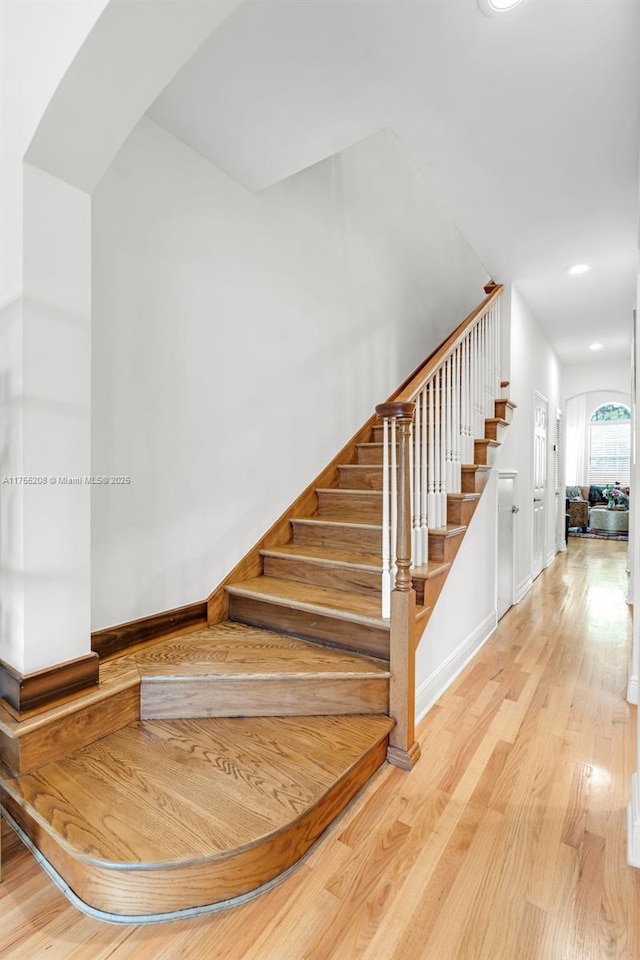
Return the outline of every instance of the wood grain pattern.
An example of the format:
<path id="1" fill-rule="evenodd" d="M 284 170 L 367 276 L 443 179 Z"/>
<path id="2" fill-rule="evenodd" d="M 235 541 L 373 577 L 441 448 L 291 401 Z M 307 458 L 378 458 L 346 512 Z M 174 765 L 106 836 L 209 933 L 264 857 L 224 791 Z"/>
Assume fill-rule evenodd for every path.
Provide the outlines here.
<path id="1" fill-rule="evenodd" d="M 407 591 L 393 590 L 391 597 L 391 616 L 390 649 L 391 677 L 389 697 L 390 703 L 390 712 L 396 722 L 395 726 L 390 735 L 387 759 L 392 764 L 406 770 L 411 770 L 420 757 L 421 751 L 415 737 L 415 650 L 412 638 L 416 612 L 416 593 L 411 589 Z"/>
<path id="2" fill-rule="evenodd" d="M 505 432 L 509 425 L 509 421 L 499 417 L 485 419 L 485 438 L 501 441 Z"/>
<path id="3" fill-rule="evenodd" d="M 517 407 L 517 405 L 509 399 L 500 398 L 495 400 L 495 408 L 496 416 L 509 423 L 512 422 L 514 412 Z"/>
<path id="4" fill-rule="evenodd" d="M 266 548 L 283 545 L 291 541 L 292 531 L 292 521 L 297 518 L 311 517 L 316 514 L 318 502 L 317 489 L 335 486 L 338 482 L 338 465 L 353 462 L 356 456 L 357 444 L 369 439 L 375 418 L 373 415 L 366 423 L 341 450 L 331 462 L 312 482 L 227 576 L 221 581 L 208 598 L 208 623 L 222 622 L 227 616 L 228 604 L 227 584 L 259 576 L 262 572 L 262 560 L 260 551 Z"/>
<path id="5" fill-rule="evenodd" d="M 449 562 L 429 561 L 425 564 L 412 568 L 412 584 L 416 594 L 416 602 L 418 606 L 433 608 L 438 597 L 443 587 L 451 565 Z"/>
<path id="6" fill-rule="evenodd" d="M 382 484 L 383 478 L 381 461 L 379 465 L 373 464 L 357 464 L 343 465 L 339 467 L 339 486 L 344 489 L 377 490 L 382 490 Z"/>
<path id="7" fill-rule="evenodd" d="M 96 652 L 102 660 L 112 656 L 121 654 L 123 650 L 137 646 L 151 640 L 181 635 L 190 632 L 207 623 L 207 607 L 206 600 L 163 612 L 93 633 L 91 639 L 92 650 Z"/>
<path id="8" fill-rule="evenodd" d="M 293 544 L 309 544 L 321 546 L 328 546 L 347 550 L 356 549 L 368 554 L 380 555 L 382 538 L 382 530 L 381 523 L 375 524 L 354 523 L 345 521 L 334 521 L 317 518 L 306 518 L 293 521 Z"/>
<path id="9" fill-rule="evenodd" d="M 290 544 L 282 547 L 263 551 L 265 576 L 311 583 L 368 595 L 375 593 L 380 594 L 382 567 L 380 556 L 362 554 L 334 548 L 309 545 Z"/>
<path id="10" fill-rule="evenodd" d="M 631 630 L 625 595 L 625 543 L 578 539 L 536 581 L 528 596 L 501 620 L 497 630 L 417 730 L 424 757 L 410 775 L 385 765 L 289 878 L 253 903 L 217 915 L 163 925 L 115 927 L 81 915 L 66 901 L 3 822 L 3 960 L 85 960 L 294 960 L 426 960 L 561 960 L 636 960 L 640 955 L 640 871 L 626 866 L 626 816 L 630 773 L 635 764 L 635 711 L 624 699 Z M 590 766 L 594 772 L 576 804 L 576 770 Z M 584 825 L 571 827 L 571 846 L 561 839 L 567 823 Z"/>
<path id="11" fill-rule="evenodd" d="M 382 517 L 382 491 L 368 490 L 318 489 L 318 517 L 329 519 L 345 520 L 350 522 L 381 523 Z"/>
<path id="12" fill-rule="evenodd" d="M 263 600 L 318 614 L 332 615 L 339 619 L 365 624 L 381 628 L 389 625 L 381 618 L 379 598 L 337 590 L 311 584 L 302 584 L 270 577 L 261 577 L 246 581 L 228 586 L 231 597 L 244 597 Z"/>
<path id="13" fill-rule="evenodd" d="M 361 466 L 376 465 L 382 466 L 383 460 L 383 445 L 382 441 L 371 441 L 373 442 L 362 443 L 358 444 L 356 453 L 357 459 L 357 464 Z"/>
<path id="14" fill-rule="evenodd" d="M 488 481 L 491 470 L 490 466 L 478 464 L 468 465 L 461 465 L 461 480 L 462 492 L 467 493 L 482 493 Z"/>
<path id="15" fill-rule="evenodd" d="M 371 661 L 345 651 L 330 648 L 277 632 L 267 631 L 241 623 L 226 621 L 188 636 L 159 642 L 136 655 L 135 660 L 141 679 L 174 676 L 181 677 L 218 676 L 223 678 L 253 676 L 267 677 L 289 675 L 295 673 L 303 677 L 321 675 L 386 674 L 385 670 Z"/>
<path id="16" fill-rule="evenodd" d="M 0 696 L 9 710 L 19 717 L 38 709 L 44 709 L 67 698 L 71 695 L 98 685 L 99 660 L 95 652 L 28 674 L 22 674 L 6 663 L 0 660 Z"/>
<path id="17" fill-rule="evenodd" d="M 129 659 L 124 659 L 100 665 L 100 684 L 80 698 L 75 698 L 19 721 L 0 709 L 0 759 L 15 773 L 27 773 L 46 763 L 59 758 L 139 718 L 139 692 L 140 678 L 135 666 Z"/>
<path id="18" fill-rule="evenodd" d="M 241 624 L 227 621 L 186 637 L 156 644 L 136 658 L 141 680 L 141 719 L 207 717 L 332 715 L 386 713 L 388 709 L 388 670 L 371 660 L 347 652 Z"/>
<path id="19" fill-rule="evenodd" d="M 325 673 L 316 677 L 299 675 L 262 677 L 256 678 L 250 676 L 229 678 L 209 677 L 186 678 L 164 677 L 142 681 L 140 710 L 142 719 L 169 719 L 223 717 L 266 717 L 367 714 L 387 714 L 389 706 L 388 676 L 370 677 L 353 675 L 345 677 Z"/>
<path id="20" fill-rule="evenodd" d="M 485 438 L 474 439 L 474 463 L 481 465 L 492 465 L 494 461 L 494 457 L 495 451 L 499 448 L 500 444 L 498 441 Z"/>
<path id="21" fill-rule="evenodd" d="M 150 721 L 125 728 L 71 758 L 51 764 L 19 782 L 0 777 L 0 788 L 7 807 L 80 897 L 95 908 L 116 913 L 150 913 L 225 900 L 256 888 L 298 860 L 383 762 L 391 723 L 387 717 L 313 717 L 301 719 Z M 182 788 L 188 758 L 188 791 Z"/>
<path id="22" fill-rule="evenodd" d="M 260 597 L 230 593 L 229 613 L 233 619 L 267 629 L 274 629 L 313 641 L 317 641 L 387 661 L 389 657 L 389 626 L 383 622 L 378 626 L 361 618 L 342 618 L 336 615 L 336 608 L 322 612 L 322 608 L 302 607 Z"/>
<path id="23" fill-rule="evenodd" d="M 463 493 L 459 494 L 447 494 L 447 517 L 450 524 L 468 526 L 474 514 L 479 502 L 480 494 L 472 493 Z"/>
<path id="24" fill-rule="evenodd" d="M 452 563 L 463 539 L 466 527 L 455 524 L 448 524 L 446 528 L 441 528 L 429 530 L 428 547 L 428 555 L 429 561 Z"/>

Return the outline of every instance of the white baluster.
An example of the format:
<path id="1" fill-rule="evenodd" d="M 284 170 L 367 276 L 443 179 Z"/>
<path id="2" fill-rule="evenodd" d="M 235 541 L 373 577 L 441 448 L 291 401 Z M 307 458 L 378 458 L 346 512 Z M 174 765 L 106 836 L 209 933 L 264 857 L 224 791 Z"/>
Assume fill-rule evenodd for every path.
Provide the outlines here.
<path id="1" fill-rule="evenodd" d="M 437 370 L 434 378 L 435 416 L 434 443 L 434 484 L 436 507 L 434 525 L 439 528 L 442 524 L 441 508 L 442 470 L 442 462 L 443 458 L 442 451 L 441 419 L 442 405 L 441 380 L 441 370 Z"/>
<path id="2" fill-rule="evenodd" d="M 501 387 L 501 333 L 500 310 L 500 299 L 495 304 L 496 326 L 497 331 L 496 344 L 495 367 L 495 395 L 494 399 L 500 397 Z"/>
<path id="3" fill-rule="evenodd" d="M 426 563 L 428 559 L 428 494 L 427 449 L 427 425 L 428 421 L 427 386 L 425 385 L 421 392 L 420 398 L 422 409 L 420 454 L 421 458 L 421 487 L 420 534 L 422 563 Z"/>
<path id="4" fill-rule="evenodd" d="M 485 349 L 485 329 L 484 318 L 481 318 L 478 327 L 477 383 L 476 402 L 475 439 L 483 438 L 484 434 L 484 381 L 485 369 L 484 365 Z"/>
<path id="5" fill-rule="evenodd" d="M 463 461 L 466 465 L 473 461 L 472 451 L 470 449 L 471 430 L 470 407 L 470 387 L 471 383 L 470 374 L 470 351 L 471 333 L 468 333 L 463 342 L 463 364 L 464 386 L 464 438 Z"/>
<path id="6" fill-rule="evenodd" d="M 445 373 L 444 367 L 441 366 L 439 376 L 441 401 L 440 422 L 440 480 L 439 503 L 439 526 L 446 526 L 446 471 L 447 467 L 446 458 L 446 396 Z"/>
<path id="7" fill-rule="evenodd" d="M 460 359 L 461 355 L 459 346 L 454 353 L 454 483 L 453 492 L 460 492 L 461 480 L 461 457 L 460 453 L 461 445 L 461 437 L 460 433 L 461 425 L 461 384 L 460 380 L 461 368 Z"/>
<path id="8" fill-rule="evenodd" d="M 390 547 L 390 517 L 389 454 L 389 422 L 386 417 L 383 421 L 383 486 L 382 511 L 382 617 L 386 619 L 390 617 L 391 596 Z"/>
<path id="9" fill-rule="evenodd" d="M 428 504 L 427 508 L 428 522 L 428 526 L 433 528 L 437 527 L 436 494 L 436 466 L 435 413 L 434 395 L 435 391 L 435 375 L 433 375 L 429 382 L 429 417 L 428 422 L 429 426 L 428 453 Z"/>
<path id="10" fill-rule="evenodd" d="M 385 619 L 391 616 L 391 569 L 390 562 L 391 558 L 390 541 L 389 506 L 389 422 L 386 417 L 382 422 L 382 615 Z"/>
<path id="11" fill-rule="evenodd" d="M 494 413 L 493 400 L 493 319 L 492 313 L 493 309 L 493 304 L 489 313 L 485 320 L 487 327 L 487 343 L 485 361 L 484 402 L 484 413 L 485 417 L 492 417 Z M 482 435 L 484 438 L 484 423 L 482 426 Z"/>
<path id="12" fill-rule="evenodd" d="M 391 454 L 390 458 L 391 464 L 390 491 L 391 489 L 390 508 L 390 569 L 392 581 L 392 585 L 395 584 L 397 569 L 396 561 L 397 531 L 398 515 L 397 517 L 398 491 L 397 450 L 396 421 L 394 416 L 391 421 Z"/>
<path id="13" fill-rule="evenodd" d="M 412 561 L 416 565 L 422 565 L 422 560 L 420 546 L 420 500 L 421 480 L 420 476 L 421 460 L 419 446 L 421 431 L 420 423 L 421 413 L 419 401 L 415 408 L 414 419 L 413 442 L 410 446 L 410 461 L 409 465 L 410 477 L 411 536 Z"/>
<path id="14" fill-rule="evenodd" d="M 455 414 L 454 379 L 454 358 L 452 354 L 448 359 L 446 364 L 447 370 L 447 414 L 448 436 L 448 460 L 447 483 L 447 493 L 453 491 L 455 487 Z"/>

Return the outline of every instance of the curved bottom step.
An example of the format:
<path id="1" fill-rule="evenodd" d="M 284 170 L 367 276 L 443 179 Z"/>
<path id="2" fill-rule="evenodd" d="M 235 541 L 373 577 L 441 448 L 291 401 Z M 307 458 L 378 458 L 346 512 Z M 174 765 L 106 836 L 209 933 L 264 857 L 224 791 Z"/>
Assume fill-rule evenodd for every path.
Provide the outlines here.
<path id="1" fill-rule="evenodd" d="M 79 751 L 18 780 L 0 774 L 0 796 L 8 812 L 77 897 L 93 910 L 116 916 L 146 916 L 188 910 L 234 900 L 268 884 L 298 861 L 385 760 L 387 740 L 394 721 L 382 716 L 250 718 L 144 721 L 131 725 Z"/>

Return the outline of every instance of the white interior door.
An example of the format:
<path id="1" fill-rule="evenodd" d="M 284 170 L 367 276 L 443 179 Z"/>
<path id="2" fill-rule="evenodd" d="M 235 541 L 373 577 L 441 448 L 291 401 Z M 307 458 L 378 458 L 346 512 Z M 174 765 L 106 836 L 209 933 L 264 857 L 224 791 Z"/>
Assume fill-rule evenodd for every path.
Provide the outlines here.
<path id="1" fill-rule="evenodd" d="M 565 488 L 563 482 L 562 464 L 563 460 L 561 411 L 557 408 L 555 419 L 554 466 L 554 482 L 556 518 L 556 547 L 559 551 L 564 549 L 565 541 L 565 521 L 566 505 Z"/>
<path id="2" fill-rule="evenodd" d="M 545 556 L 545 509 L 547 474 L 547 433 L 548 405 L 546 399 L 536 392 L 535 397 L 534 446 L 533 530 L 533 550 L 532 575 L 534 579 L 539 575 L 543 568 Z"/>
<path id="3" fill-rule="evenodd" d="M 516 503 L 516 474 L 512 472 L 508 473 L 500 472 L 498 479 L 498 562 L 497 585 L 497 615 L 500 620 L 514 603 L 515 526 L 515 516 L 518 511 Z"/>

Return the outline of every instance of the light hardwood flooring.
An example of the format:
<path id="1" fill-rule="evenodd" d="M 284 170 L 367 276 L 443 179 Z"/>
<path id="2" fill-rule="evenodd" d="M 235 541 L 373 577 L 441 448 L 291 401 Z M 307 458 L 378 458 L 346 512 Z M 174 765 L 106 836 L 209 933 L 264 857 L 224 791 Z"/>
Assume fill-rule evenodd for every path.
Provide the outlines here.
<path id="1" fill-rule="evenodd" d="M 0 954 L 4 960 L 126 960 L 476 960 L 640 960 L 640 871 L 626 866 L 626 808 L 635 756 L 633 712 L 625 701 L 631 620 L 626 602 L 625 543 L 573 539 L 567 552 L 539 577 L 528 597 L 502 620 L 498 630 L 419 727 L 422 758 L 410 775 L 386 765 L 290 877 L 262 898 L 226 913 L 166 925 L 117 927 L 92 920 L 72 908 L 4 824 Z"/>

